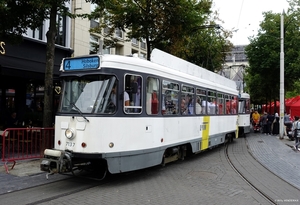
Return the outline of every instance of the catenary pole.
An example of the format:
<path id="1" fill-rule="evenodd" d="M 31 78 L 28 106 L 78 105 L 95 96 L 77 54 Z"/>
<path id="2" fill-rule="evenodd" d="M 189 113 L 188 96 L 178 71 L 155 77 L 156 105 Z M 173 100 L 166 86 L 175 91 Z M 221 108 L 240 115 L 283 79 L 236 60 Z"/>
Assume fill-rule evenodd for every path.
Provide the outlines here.
<path id="1" fill-rule="evenodd" d="M 285 14 L 284 9 L 281 15 L 281 27 L 280 25 L 281 30 L 280 45 L 281 43 L 280 60 L 280 139 L 283 139 L 284 137 L 284 12 Z"/>

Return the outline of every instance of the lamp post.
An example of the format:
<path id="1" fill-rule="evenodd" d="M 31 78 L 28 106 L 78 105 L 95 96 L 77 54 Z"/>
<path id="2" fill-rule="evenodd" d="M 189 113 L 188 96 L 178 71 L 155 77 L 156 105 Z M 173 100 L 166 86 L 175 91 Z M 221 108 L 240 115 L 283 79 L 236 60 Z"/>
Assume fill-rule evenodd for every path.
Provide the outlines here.
<path id="1" fill-rule="evenodd" d="M 284 27 L 284 9 L 283 12 L 281 15 L 281 33 L 280 42 L 281 46 L 280 57 L 280 139 L 283 139 L 284 137 Z"/>

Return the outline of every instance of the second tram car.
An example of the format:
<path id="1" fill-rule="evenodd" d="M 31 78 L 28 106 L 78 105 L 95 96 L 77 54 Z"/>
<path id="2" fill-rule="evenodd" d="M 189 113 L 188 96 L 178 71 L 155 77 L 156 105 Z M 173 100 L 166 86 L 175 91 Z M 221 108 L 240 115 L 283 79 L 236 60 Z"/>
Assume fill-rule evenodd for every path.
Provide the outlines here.
<path id="1" fill-rule="evenodd" d="M 239 97 L 239 105 L 238 118 L 239 132 L 239 136 L 244 136 L 249 133 L 250 133 L 250 122 L 251 124 L 250 117 L 250 95 L 247 93 L 241 93 Z"/>
<path id="2" fill-rule="evenodd" d="M 41 170 L 53 173 L 71 172 L 75 169 L 83 169 L 87 166 L 102 167 L 112 173 L 126 172 L 145 168 L 181 159 L 190 154 L 194 154 L 230 141 L 237 137 L 239 119 L 238 110 L 243 102 L 239 103 L 238 94 L 235 82 L 231 80 L 154 48 L 151 54 L 151 61 L 132 57 L 113 55 L 94 55 L 63 59 L 61 66 L 61 72 L 62 88 L 60 104 L 55 120 L 55 144 L 53 149 L 46 149 L 41 164 Z"/>

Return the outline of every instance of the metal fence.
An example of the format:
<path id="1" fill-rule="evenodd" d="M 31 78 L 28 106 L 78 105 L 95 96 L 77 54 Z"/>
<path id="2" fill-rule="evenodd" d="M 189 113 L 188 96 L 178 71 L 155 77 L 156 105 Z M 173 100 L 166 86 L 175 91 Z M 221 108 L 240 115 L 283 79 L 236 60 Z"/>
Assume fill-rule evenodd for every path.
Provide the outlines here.
<path id="1" fill-rule="evenodd" d="M 54 128 L 8 128 L 0 133 L 2 137 L 0 149 L 2 154 L 2 161 L 5 162 L 4 165 L 7 173 L 9 172 L 8 163 L 12 163 L 11 169 L 13 169 L 15 165 L 17 160 L 21 160 L 39 158 L 43 158 L 43 153 L 46 148 L 54 148 Z"/>

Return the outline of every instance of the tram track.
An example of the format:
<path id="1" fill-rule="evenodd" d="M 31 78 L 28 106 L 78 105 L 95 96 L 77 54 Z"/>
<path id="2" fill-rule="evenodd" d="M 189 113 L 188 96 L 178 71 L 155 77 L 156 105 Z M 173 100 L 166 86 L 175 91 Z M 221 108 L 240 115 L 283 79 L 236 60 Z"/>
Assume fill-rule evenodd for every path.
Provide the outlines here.
<path id="1" fill-rule="evenodd" d="M 242 172 L 238 171 L 240 170 L 236 168 L 230 159 L 229 155 L 228 154 L 228 144 L 227 142 L 225 149 L 224 148 L 226 158 L 232 168 L 246 183 L 259 194 L 271 204 L 276 204 L 273 199 L 258 188 L 247 179 L 248 178 L 244 176 Z"/>
<path id="2" fill-rule="evenodd" d="M 268 168 L 263 165 L 253 156 L 248 148 L 246 138 L 235 140 L 235 142 L 230 144 L 226 144 L 224 151 L 227 160 L 230 165 L 235 172 L 255 191 L 265 199 L 268 203 L 273 204 L 284 204 L 293 200 L 297 198 L 300 192 L 300 189 L 294 186 L 269 170 Z M 292 202 L 288 204 L 293 204 Z"/>
<path id="3" fill-rule="evenodd" d="M 6 204 L 11 203 L 15 201 L 22 201 L 22 204 L 31 205 L 40 204 L 49 201 L 53 200 L 73 194 L 79 193 L 85 190 L 89 189 L 106 184 L 112 182 L 112 179 L 108 179 L 101 180 L 97 180 L 91 177 L 69 176 L 71 177 L 44 184 L 33 186 L 19 190 L 7 193 L 1 194 L 0 197 L 1 204 Z M 27 195 L 28 197 L 23 198 Z"/>

